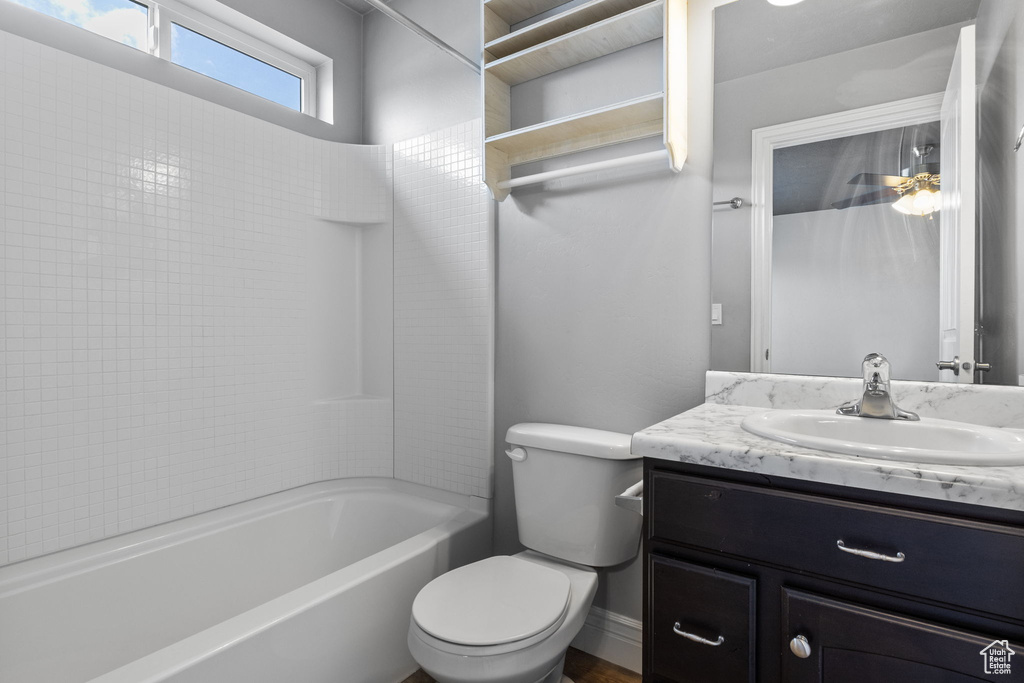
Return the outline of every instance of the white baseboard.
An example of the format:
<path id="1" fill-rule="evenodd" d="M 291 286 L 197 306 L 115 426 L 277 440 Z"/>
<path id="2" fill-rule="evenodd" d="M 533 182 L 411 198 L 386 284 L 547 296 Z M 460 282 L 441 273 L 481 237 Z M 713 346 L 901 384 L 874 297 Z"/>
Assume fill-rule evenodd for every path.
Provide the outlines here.
<path id="1" fill-rule="evenodd" d="M 640 673 L 642 665 L 642 622 L 596 607 L 592 607 L 580 632 L 571 644 L 575 648 L 633 671 Z"/>

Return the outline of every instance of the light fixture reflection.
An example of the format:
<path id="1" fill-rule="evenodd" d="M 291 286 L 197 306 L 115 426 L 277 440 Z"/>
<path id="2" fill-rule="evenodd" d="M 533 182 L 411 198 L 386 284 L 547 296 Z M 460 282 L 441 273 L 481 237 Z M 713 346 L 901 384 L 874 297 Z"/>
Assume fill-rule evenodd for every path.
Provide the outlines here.
<path id="1" fill-rule="evenodd" d="M 897 190 L 903 196 L 892 205 L 895 210 L 906 215 L 927 216 L 941 209 L 941 192 L 938 188 L 939 182 L 939 176 L 924 173 L 916 176 L 912 182 Z"/>
<path id="2" fill-rule="evenodd" d="M 788 6 L 797 4 L 804 0 L 768 0 L 769 3 L 776 6 Z"/>

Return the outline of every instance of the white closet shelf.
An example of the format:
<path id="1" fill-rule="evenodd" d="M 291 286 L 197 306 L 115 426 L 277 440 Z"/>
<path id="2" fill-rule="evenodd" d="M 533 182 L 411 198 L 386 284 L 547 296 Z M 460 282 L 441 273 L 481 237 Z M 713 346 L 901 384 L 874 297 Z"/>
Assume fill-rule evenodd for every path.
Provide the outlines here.
<path id="1" fill-rule="evenodd" d="M 507 24 L 515 24 L 564 4 L 569 0 L 484 0 L 484 8 L 491 11 Z"/>
<path id="2" fill-rule="evenodd" d="M 654 1 L 568 33 L 487 64 L 485 70 L 507 84 L 512 86 L 661 37 L 664 30 L 664 0 Z"/>
<path id="3" fill-rule="evenodd" d="M 509 166 L 532 162 L 603 146 L 663 134 L 664 98 L 662 92 L 609 106 L 553 120 L 490 137 L 485 140 L 488 150 L 501 152 Z"/>
<path id="4" fill-rule="evenodd" d="M 667 158 L 672 172 L 681 170 L 686 159 L 687 95 L 687 0 L 589 0 L 575 6 L 566 6 L 564 0 L 484 0 L 483 17 L 485 66 L 483 70 L 485 148 L 483 177 L 496 201 L 505 200 L 512 188 L 548 179 L 619 166 L 635 166 Z M 661 65 L 664 85 L 662 92 L 511 131 L 513 86 L 653 39 L 664 37 Z M 512 166 L 661 134 L 665 152 L 652 152 L 511 178 Z M 559 11 L 512 32 L 517 23 L 558 7 Z"/>
<path id="5" fill-rule="evenodd" d="M 492 40 L 485 45 L 485 58 L 490 61 L 500 59 L 560 36 L 646 4 L 650 0 L 591 0 L 591 1 L 517 31 Z"/>

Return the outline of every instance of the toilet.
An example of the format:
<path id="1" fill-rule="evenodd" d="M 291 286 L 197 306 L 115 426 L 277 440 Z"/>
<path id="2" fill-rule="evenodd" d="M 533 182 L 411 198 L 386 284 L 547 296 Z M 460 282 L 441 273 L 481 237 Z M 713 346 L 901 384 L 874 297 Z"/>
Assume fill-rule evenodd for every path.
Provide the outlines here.
<path id="1" fill-rule="evenodd" d="M 615 504 L 615 496 L 642 479 L 642 460 L 629 453 L 630 436 L 599 430 L 551 424 L 525 423 L 513 426 L 507 431 L 508 455 L 512 461 L 519 539 L 529 549 L 512 556 L 495 556 L 451 571 L 433 580 L 418 593 L 413 605 L 408 638 L 409 651 L 422 668 L 440 683 L 572 683 L 561 674 L 567 649 L 584 624 L 598 586 L 596 567 L 612 566 L 631 560 L 638 552 L 642 515 Z"/>

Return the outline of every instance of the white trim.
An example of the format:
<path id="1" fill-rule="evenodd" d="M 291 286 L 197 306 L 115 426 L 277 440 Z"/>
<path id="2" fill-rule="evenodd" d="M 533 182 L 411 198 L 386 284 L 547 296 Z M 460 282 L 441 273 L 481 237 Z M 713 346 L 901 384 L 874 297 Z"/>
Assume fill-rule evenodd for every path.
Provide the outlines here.
<path id="1" fill-rule="evenodd" d="M 771 360 L 764 357 L 771 341 L 771 280 L 773 199 L 771 189 L 773 185 L 773 153 L 775 149 L 906 126 L 938 121 L 943 94 L 937 93 L 752 130 L 751 217 L 751 308 L 750 371 L 762 373 L 771 372 Z"/>
<path id="2" fill-rule="evenodd" d="M 570 645 L 575 648 L 638 673 L 642 671 L 642 622 L 596 607 L 592 607 L 580 632 Z"/>
<path id="3" fill-rule="evenodd" d="M 245 14 L 214 0 L 154 0 L 185 15 L 198 15 L 238 31 L 251 38 L 266 44 L 314 67 L 318 67 L 331 60 L 317 51 L 289 37 Z"/>
<path id="4" fill-rule="evenodd" d="M 171 25 L 174 23 L 299 78 L 301 83 L 300 112 L 316 117 L 317 67 L 251 34 L 213 18 L 188 5 L 172 0 L 149 0 L 150 14 L 155 14 L 157 40 L 153 49 L 158 57 L 174 62 L 171 47 Z M 220 3 L 203 3 L 213 7 Z"/>
<path id="5" fill-rule="evenodd" d="M 333 78 L 333 62 L 330 58 L 215 0 L 131 0 L 147 10 L 147 45 L 141 45 L 136 48 L 165 61 L 172 61 L 171 23 L 177 24 L 298 78 L 301 83 L 300 112 L 330 123 L 333 123 L 333 83 L 319 83 Z M 77 26 L 72 22 L 17 2 L 14 3 L 50 20 Z M 79 25 L 83 30 L 106 40 L 111 39 Z"/>
<path id="6" fill-rule="evenodd" d="M 973 384 L 975 380 L 976 350 L 975 270 L 977 185 L 976 180 L 977 108 L 975 26 L 962 27 L 942 105 L 940 144 L 940 159 L 943 182 L 942 209 L 940 216 L 940 318 L 939 323 L 940 357 L 943 361 L 954 358 L 971 369 L 954 374 L 947 370 L 939 371 L 939 381 Z"/>

